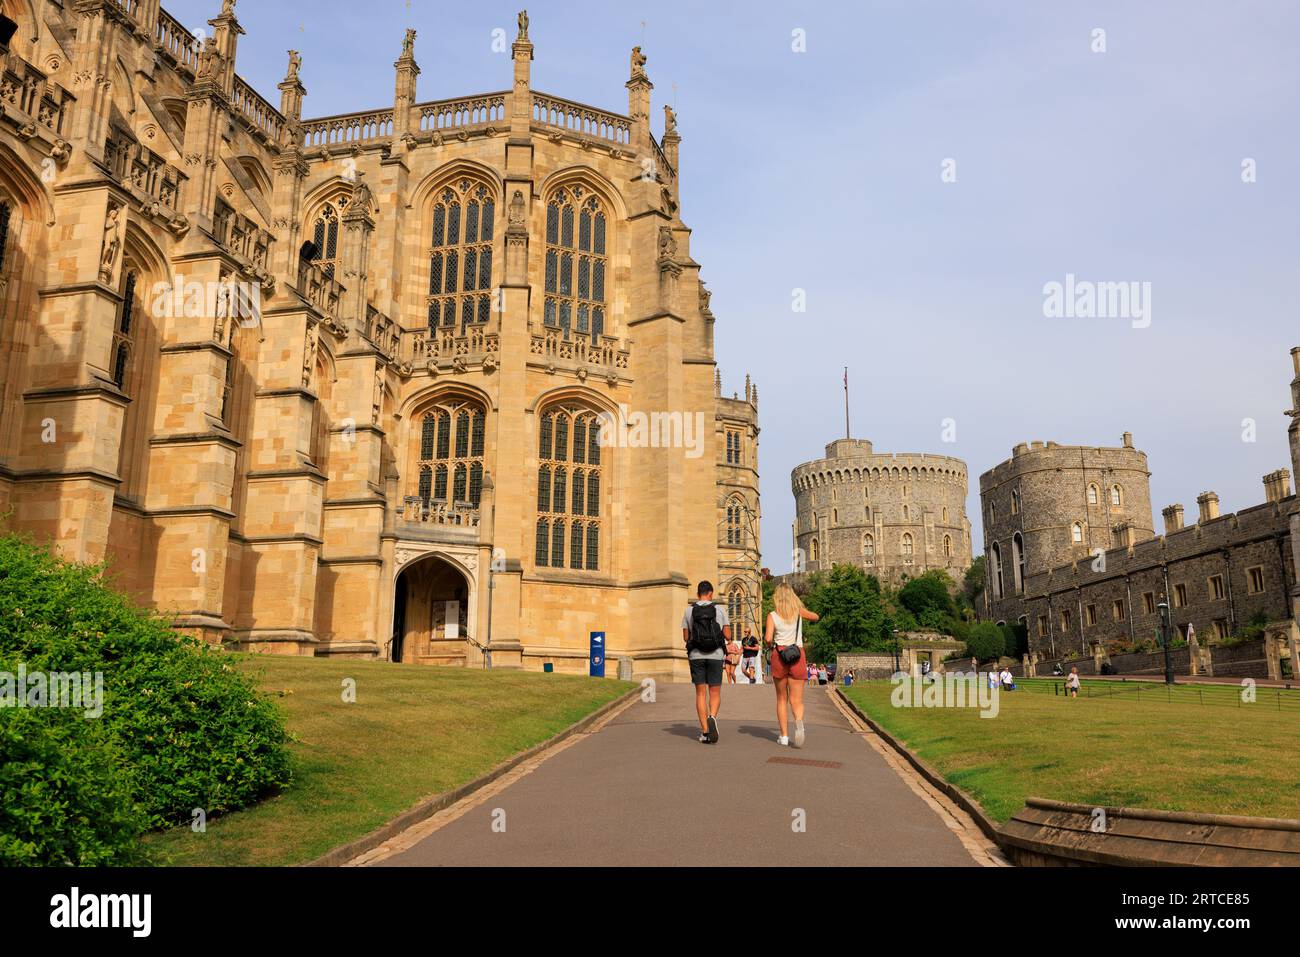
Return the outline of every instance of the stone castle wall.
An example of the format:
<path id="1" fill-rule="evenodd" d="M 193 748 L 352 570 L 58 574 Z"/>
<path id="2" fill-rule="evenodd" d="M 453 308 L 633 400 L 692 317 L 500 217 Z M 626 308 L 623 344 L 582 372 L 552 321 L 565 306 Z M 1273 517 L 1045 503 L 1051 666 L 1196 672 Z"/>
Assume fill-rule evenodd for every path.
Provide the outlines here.
<path id="1" fill-rule="evenodd" d="M 834 564 L 853 564 L 895 586 L 930 569 L 943 569 L 958 581 L 971 563 L 970 525 L 966 517 L 967 473 L 965 463 L 953 457 L 929 454 L 875 453 L 869 440 L 840 439 L 826 446 L 826 457 L 799 465 L 792 471 L 792 487 L 796 503 L 795 542 L 807 571 L 827 570 Z"/>

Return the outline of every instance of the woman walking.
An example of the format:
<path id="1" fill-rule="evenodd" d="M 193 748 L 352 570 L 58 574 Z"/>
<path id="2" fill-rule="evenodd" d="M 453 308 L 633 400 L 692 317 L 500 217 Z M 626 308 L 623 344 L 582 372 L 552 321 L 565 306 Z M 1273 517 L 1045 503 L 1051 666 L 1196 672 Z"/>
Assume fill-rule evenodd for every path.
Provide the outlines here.
<path id="1" fill-rule="evenodd" d="M 819 621 L 818 614 L 807 610 L 789 584 L 783 583 L 777 586 L 774 596 L 774 610 L 767 618 L 765 634 L 767 643 L 774 646 L 770 658 L 770 673 L 776 687 L 777 714 L 780 733 L 778 744 L 785 747 L 791 744 L 788 725 L 787 705 L 793 714 L 795 725 L 794 746 L 801 749 L 805 740 L 803 696 L 805 683 L 810 677 L 802 641 L 802 620 Z"/>

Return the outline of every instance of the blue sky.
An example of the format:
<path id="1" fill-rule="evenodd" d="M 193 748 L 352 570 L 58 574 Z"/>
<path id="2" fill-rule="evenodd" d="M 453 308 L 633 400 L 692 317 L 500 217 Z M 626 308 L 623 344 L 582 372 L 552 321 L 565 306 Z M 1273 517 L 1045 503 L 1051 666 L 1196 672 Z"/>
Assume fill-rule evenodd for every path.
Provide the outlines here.
<path id="1" fill-rule="evenodd" d="M 1198 492 L 1216 489 L 1227 512 L 1262 502 L 1262 474 L 1290 464 L 1286 441 L 1290 347 L 1300 344 L 1296 290 L 1300 71 L 1294 53 L 1300 6 L 1282 2 L 871 2 L 530 2 L 536 89 L 625 112 L 628 49 L 641 42 L 653 82 L 656 129 L 663 103 L 675 100 L 679 115 L 683 212 L 718 317 L 717 346 L 727 391 L 740 389 L 747 371 L 759 385 L 765 564 L 778 573 L 789 568 L 790 470 L 843 432 L 842 367 L 850 366 L 853 431 L 884 451 L 936 451 L 964 458 L 971 474 L 969 512 L 980 552 L 978 477 L 1023 440 L 1115 445 L 1126 429 L 1149 455 L 1155 511 L 1176 500 L 1194 517 Z M 307 117 L 390 105 L 395 60 L 407 24 L 418 30 L 421 100 L 508 88 L 509 56 L 491 51 L 494 28 L 513 38 L 517 3 L 446 4 L 403 0 L 255 4 L 244 0 L 238 71 L 274 102 L 290 44 L 302 51 Z M 1067 276 L 1151 283 L 1151 324 L 1141 330 L 1125 319 L 1046 319 L 1043 285 Z M 165 4 L 193 30 L 220 8 L 212 2 Z M 792 290 L 806 290 L 807 313 L 792 312 Z M 942 422 L 956 419 L 957 442 L 941 442 Z M 941 163 L 956 160 L 956 182 L 942 182 Z M 1257 441 L 1241 441 L 1246 418 L 1257 421 Z M 1241 182 L 1245 158 L 1256 162 L 1256 182 Z M 806 53 L 791 50 L 794 30 L 805 31 Z M 1105 30 L 1105 52 L 1093 52 L 1095 29 Z"/>

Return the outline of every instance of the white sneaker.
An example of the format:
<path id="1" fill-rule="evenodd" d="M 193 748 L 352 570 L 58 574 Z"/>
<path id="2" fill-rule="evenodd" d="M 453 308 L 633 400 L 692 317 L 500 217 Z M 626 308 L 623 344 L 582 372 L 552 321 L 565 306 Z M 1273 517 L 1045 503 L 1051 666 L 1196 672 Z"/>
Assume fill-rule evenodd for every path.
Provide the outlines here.
<path id="1" fill-rule="evenodd" d="M 805 731 L 803 721 L 797 721 L 795 726 L 794 745 L 797 748 L 802 748 L 805 741 Z"/>
<path id="2" fill-rule="evenodd" d="M 778 746 L 789 746 L 789 740 L 788 736 L 780 736 L 777 740 Z"/>

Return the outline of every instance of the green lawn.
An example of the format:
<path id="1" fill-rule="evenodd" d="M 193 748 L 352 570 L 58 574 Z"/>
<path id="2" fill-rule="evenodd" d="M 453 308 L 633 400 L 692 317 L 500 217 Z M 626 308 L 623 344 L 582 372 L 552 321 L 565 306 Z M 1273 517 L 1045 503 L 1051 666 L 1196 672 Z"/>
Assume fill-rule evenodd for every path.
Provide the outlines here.
<path id="1" fill-rule="evenodd" d="M 1223 698 L 1201 705 L 1195 689 L 1178 689 L 1169 703 L 1162 688 L 1074 699 L 1053 695 L 1050 681 L 1039 680 L 1029 689 L 1000 695 L 998 716 L 982 719 L 976 709 L 904 708 L 892 706 L 889 681 L 856 684 L 845 692 L 865 712 L 950 781 L 972 795 L 997 822 L 1005 822 L 1030 796 L 1102 806 L 1123 806 L 1300 819 L 1300 714 L 1288 698 L 1279 710 L 1272 689 L 1260 689 L 1258 703 L 1237 707 Z"/>
<path id="2" fill-rule="evenodd" d="M 239 666 L 258 676 L 262 689 L 276 695 L 293 737 L 294 781 L 288 790 L 251 808 L 208 821 L 206 834 L 183 827 L 149 837 L 147 844 L 159 863 L 182 865 L 284 865 L 304 862 L 377 828 L 426 797 L 446 792 L 484 773 L 511 756 L 544 741 L 635 686 L 627 682 L 545 674 L 394 665 L 380 662 L 240 655 Z M 342 701 L 343 679 L 355 679 L 356 703 Z"/>

